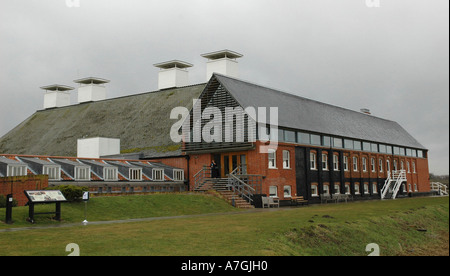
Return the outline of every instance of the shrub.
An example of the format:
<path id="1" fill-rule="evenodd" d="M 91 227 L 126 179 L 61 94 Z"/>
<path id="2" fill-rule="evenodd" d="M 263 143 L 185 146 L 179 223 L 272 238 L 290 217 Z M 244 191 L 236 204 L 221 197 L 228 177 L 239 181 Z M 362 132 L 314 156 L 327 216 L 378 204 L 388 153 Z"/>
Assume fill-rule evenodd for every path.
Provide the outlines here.
<path id="1" fill-rule="evenodd" d="M 82 201 L 82 196 L 84 192 L 88 191 L 88 187 L 82 187 L 71 185 L 60 185 L 62 186 L 50 187 L 46 188 L 46 190 L 60 190 L 61 192 L 67 200 L 67 201 L 72 202 Z"/>
<path id="2" fill-rule="evenodd" d="M 2 195 L 0 195 L 0 208 L 6 208 L 6 196 Z M 17 200 L 13 198 L 13 207 L 17 207 L 18 203 Z"/>

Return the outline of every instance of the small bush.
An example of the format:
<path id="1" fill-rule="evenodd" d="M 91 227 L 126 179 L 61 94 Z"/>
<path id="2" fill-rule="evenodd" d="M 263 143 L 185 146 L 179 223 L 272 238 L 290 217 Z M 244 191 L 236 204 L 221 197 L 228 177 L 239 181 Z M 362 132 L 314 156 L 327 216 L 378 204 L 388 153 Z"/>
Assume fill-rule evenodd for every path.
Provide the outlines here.
<path id="1" fill-rule="evenodd" d="M 67 200 L 67 201 L 72 202 L 77 202 L 82 200 L 82 196 L 84 192 L 88 191 L 88 187 L 82 187 L 71 185 L 60 185 L 62 186 L 50 187 L 46 188 L 46 190 L 60 190 L 61 192 Z"/>
<path id="2" fill-rule="evenodd" d="M 6 208 L 6 196 L 2 195 L 0 195 L 0 208 Z M 18 204 L 17 200 L 13 198 L 13 207 L 17 207 L 18 205 Z"/>

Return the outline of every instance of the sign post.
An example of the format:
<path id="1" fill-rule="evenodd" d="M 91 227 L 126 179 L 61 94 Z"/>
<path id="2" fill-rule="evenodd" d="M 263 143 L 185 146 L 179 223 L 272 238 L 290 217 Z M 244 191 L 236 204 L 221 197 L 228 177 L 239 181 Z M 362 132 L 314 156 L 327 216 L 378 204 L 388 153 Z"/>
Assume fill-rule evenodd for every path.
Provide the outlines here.
<path id="1" fill-rule="evenodd" d="M 88 223 L 87 218 L 87 203 L 89 200 L 90 195 L 89 192 L 84 192 L 82 198 L 85 203 L 85 209 L 84 216 L 85 214 L 85 219 L 82 223 L 85 225 L 89 224 Z"/>
<path id="2" fill-rule="evenodd" d="M 13 196 L 12 194 L 8 194 L 7 196 L 6 203 L 6 218 L 5 220 L 6 224 L 11 224 L 13 223 L 12 218 L 12 214 L 13 200 Z"/>

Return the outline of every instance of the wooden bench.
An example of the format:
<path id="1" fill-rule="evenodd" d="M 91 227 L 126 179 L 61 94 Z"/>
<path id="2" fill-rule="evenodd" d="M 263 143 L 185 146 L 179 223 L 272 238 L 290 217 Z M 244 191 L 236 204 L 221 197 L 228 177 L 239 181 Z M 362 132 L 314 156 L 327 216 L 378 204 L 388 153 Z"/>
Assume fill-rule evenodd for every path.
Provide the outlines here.
<path id="1" fill-rule="evenodd" d="M 301 205 L 307 204 L 308 206 L 308 200 L 305 200 L 303 196 L 294 196 L 296 197 L 291 197 L 291 205 L 296 205 L 303 204 Z"/>

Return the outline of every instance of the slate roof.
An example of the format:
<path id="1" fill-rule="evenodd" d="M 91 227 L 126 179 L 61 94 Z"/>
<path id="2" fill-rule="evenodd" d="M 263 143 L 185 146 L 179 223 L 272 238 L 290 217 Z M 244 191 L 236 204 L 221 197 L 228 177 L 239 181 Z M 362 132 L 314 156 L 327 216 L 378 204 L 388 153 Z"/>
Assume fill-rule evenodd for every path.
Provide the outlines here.
<path id="1" fill-rule="evenodd" d="M 177 120 L 170 120 L 170 112 L 174 107 L 181 106 L 191 109 L 193 99 L 198 98 L 206 84 L 189 86 L 139 94 L 94 102 L 82 103 L 60 108 L 41 110 L 36 112 L 0 139 L 0 153 L 35 155 L 66 156 L 77 156 L 77 138 L 98 137 L 119 138 L 121 142 L 121 152 L 125 154 L 134 153 L 141 153 L 145 156 L 159 157 L 181 155 L 181 145 L 172 141 L 170 137 L 170 128 Z"/>
<path id="2" fill-rule="evenodd" d="M 278 116 L 279 126 L 289 128 L 322 134 L 388 144 L 409 147 L 419 149 L 426 149 L 421 144 L 396 122 L 380 118 L 362 113 L 312 100 L 302 97 L 272 89 L 248 82 L 215 73 L 214 76 L 233 97 L 244 108 L 251 106 L 256 107 L 274 107 L 278 107 L 279 112 Z"/>

